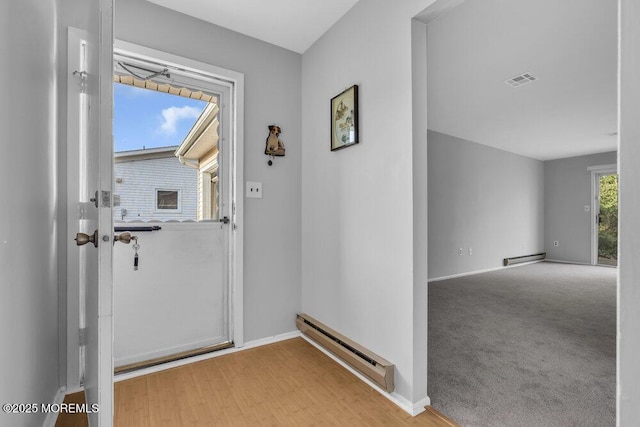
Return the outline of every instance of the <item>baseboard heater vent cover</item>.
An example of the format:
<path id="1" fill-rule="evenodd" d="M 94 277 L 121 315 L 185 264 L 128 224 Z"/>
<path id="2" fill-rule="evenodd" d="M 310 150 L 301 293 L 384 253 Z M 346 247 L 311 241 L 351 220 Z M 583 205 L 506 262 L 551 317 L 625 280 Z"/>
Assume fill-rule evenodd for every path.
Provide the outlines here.
<path id="1" fill-rule="evenodd" d="M 504 258 L 503 262 L 505 266 L 528 262 L 545 259 L 547 253 L 540 253 L 536 254 L 514 257 L 508 258 Z"/>
<path id="2" fill-rule="evenodd" d="M 394 365 L 374 353 L 363 347 L 308 315 L 303 313 L 297 315 L 296 322 L 298 329 L 307 336 L 380 386 L 388 392 L 394 391 Z"/>

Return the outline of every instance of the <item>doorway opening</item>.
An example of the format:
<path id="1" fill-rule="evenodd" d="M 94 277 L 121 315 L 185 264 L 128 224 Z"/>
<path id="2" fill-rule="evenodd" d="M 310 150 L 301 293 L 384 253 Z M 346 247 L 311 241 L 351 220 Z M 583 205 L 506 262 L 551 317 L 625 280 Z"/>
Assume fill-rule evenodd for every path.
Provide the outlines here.
<path id="1" fill-rule="evenodd" d="M 531 9 L 523 10 L 524 3 L 468 2 L 456 0 L 441 0 L 420 19 L 427 22 L 427 67 L 428 189 L 428 266 L 430 279 L 448 279 L 443 283 L 428 283 L 428 390 L 432 405 L 462 424 L 490 424 L 500 418 L 504 424 L 531 424 L 540 414 L 528 413 L 527 400 L 554 397 L 565 385 L 543 384 L 527 397 L 509 392 L 538 381 L 540 372 L 549 373 L 547 360 L 564 360 L 567 333 L 575 338 L 576 354 L 592 354 L 579 329 L 589 322 L 577 316 L 594 302 L 584 299 L 582 289 L 569 289 L 562 281 L 565 275 L 586 286 L 578 273 L 582 268 L 590 279 L 598 277 L 591 286 L 603 297 L 591 310 L 603 319 L 593 328 L 608 325 L 598 332 L 604 344 L 600 363 L 570 370 L 602 381 L 603 396 L 593 400 L 594 417 L 602 415 L 608 425 L 615 419 L 615 270 L 581 265 L 573 267 L 569 262 L 590 263 L 589 230 L 597 224 L 589 196 L 588 165 L 614 162 L 617 101 L 615 88 L 617 7 L 591 1 L 584 5 L 584 21 L 604 25 L 597 64 L 604 75 L 597 85 L 574 85 L 599 91 L 604 96 L 595 101 L 590 115 L 572 114 L 585 105 L 586 97 L 568 90 L 562 75 L 575 75 L 574 71 L 597 56 L 592 50 L 582 63 L 563 54 L 587 47 L 584 37 L 567 37 L 569 26 L 571 34 L 589 34 L 585 25 L 557 26 L 559 16 L 573 16 L 573 9 L 563 6 L 546 15 Z M 530 254 L 542 249 L 568 264 L 543 263 L 498 272 L 482 287 L 489 269 L 498 269 L 501 253 Z M 515 324 L 532 325 L 525 319 L 528 309 L 538 320 L 555 311 L 559 303 L 563 314 L 567 304 L 577 308 L 575 317 L 540 323 L 542 340 L 537 340 L 529 327 L 505 341 Z M 501 307 L 509 307 L 509 320 L 494 321 L 495 310 L 487 307 L 480 315 L 481 299 L 490 292 L 492 302 L 498 299 L 496 292 L 505 292 Z M 468 296 L 462 289 L 468 284 L 482 292 L 470 299 L 469 307 L 456 311 L 456 322 L 445 322 L 437 309 L 445 313 L 462 306 L 459 295 Z M 515 411 L 503 411 L 490 400 L 476 399 L 497 394 L 516 396 L 508 406 L 525 417 L 516 422 L 509 418 Z M 505 362 L 494 362 L 513 353 L 536 356 L 535 363 L 518 358 L 521 367 L 505 374 Z M 524 277 L 529 272 L 557 283 L 547 293 Z M 581 402 L 562 396 L 563 417 L 571 410 L 582 416 Z M 447 338 L 462 331 L 474 336 L 454 344 Z M 587 132 L 598 136 L 591 139 L 597 158 L 585 150 Z M 596 227 L 594 248 L 598 264 L 598 231 Z M 496 334 L 498 323 L 513 326 Z M 478 328 L 478 318 L 493 325 Z M 552 326 L 559 322 L 568 327 L 560 331 Z M 564 293 L 559 299 L 552 294 L 559 289 Z M 567 130 L 563 137 L 557 137 L 559 128 Z M 556 235 L 564 236 L 555 247 Z M 570 138 L 578 150 L 570 150 Z M 501 392 L 488 391 L 502 386 Z M 576 360 L 567 358 L 567 366 Z M 490 411 L 476 411 L 480 406 Z"/>
<path id="2" fill-rule="evenodd" d="M 238 266 L 237 239 L 239 205 L 236 201 L 235 189 L 242 186 L 238 180 L 235 106 L 236 82 L 201 68 L 190 67 L 189 60 L 123 43 L 125 47 L 114 51 L 114 151 L 113 206 L 114 233 L 122 238 L 114 245 L 113 260 L 114 365 L 116 373 L 128 372 L 218 350 L 242 343 L 242 335 L 238 334 L 237 295 L 239 285 L 236 274 Z"/>
<path id="3" fill-rule="evenodd" d="M 590 167 L 592 186 L 592 204 L 591 253 L 591 263 L 595 265 L 616 267 L 618 263 L 618 200 L 619 176 L 616 169 L 616 164 Z"/>

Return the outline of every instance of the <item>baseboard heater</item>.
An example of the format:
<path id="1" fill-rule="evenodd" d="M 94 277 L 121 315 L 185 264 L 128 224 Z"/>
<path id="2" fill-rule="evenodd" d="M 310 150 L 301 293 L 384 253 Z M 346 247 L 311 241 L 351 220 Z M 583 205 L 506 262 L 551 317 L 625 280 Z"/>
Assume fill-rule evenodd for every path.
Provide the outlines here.
<path id="1" fill-rule="evenodd" d="M 515 257 L 508 258 L 504 258 L 503 262 L 505 266 L 528 262 L 539 260 L 543 260 L 546 256 L 546 253 L 541 253 Z"/>
<path id="2" fill-rule="evenodd" d="M 388 392 L 392 392 L 395 388 L 394 381 L 394 365 L 372 352 L 306 314 L 302 313 L 297 315 L 296 322 L 298 329 L 307 336 L 380 386 Z"/>

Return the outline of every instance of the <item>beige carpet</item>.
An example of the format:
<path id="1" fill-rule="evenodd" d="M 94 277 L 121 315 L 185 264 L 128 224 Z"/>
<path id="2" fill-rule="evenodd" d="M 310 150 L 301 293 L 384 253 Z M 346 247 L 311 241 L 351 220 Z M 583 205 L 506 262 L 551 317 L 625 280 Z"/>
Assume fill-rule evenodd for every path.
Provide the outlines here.
<path id="1" fill-rule="evenodd" d="M 615 426 L 616 327 L 616 268 L 596 267 L 545 262 L 466 277 L 429 283 L 429 394 L 433 406 L 464 426 L 545 426 Z"/>

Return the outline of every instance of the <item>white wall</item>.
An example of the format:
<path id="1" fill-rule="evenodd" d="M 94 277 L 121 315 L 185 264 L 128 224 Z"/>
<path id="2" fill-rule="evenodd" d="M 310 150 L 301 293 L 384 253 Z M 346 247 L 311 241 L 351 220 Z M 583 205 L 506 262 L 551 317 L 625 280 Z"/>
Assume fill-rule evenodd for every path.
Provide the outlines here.
<path id="1" fill-rule="evenodd" d="M 426 334 L 414 338 L 415 321 L 420 322 L 426 312 L 426 294 L 414 296 L 414 224 L 412 100 L 412 18 L 432 2 L 427 0 L 395 2 L 372 0 L 359 2 L 302 56 L 302 123 L 304 144 L 302 158 L 302 310 L 396 364 L 396 389 L 398 394 L 412 403 L 426 398 Z M 360 144 L 330 153 L 329 110 L 330 99 L 352 84 L 359 84 Z M 421 369 L 414 369 L 414 363 L 424 363 Z M 414 299 L 425 302 L 414 307 Z M 426 287 L 426 276 L 419 286 Z"/>
<path id="2" fill-rule="evenodd" d="M 505 258 L 542 252 L 544 247 L 544 194 L 543 162 L 433 131 L 428 131 L 429 225 L 429 278 L 435 278 L 499 267 Z M 458 255 L 459 248 L 463 248 L 462 255 Z M 468 255 L 471 247 L 473 255 Z"/>
<path id="3" fill-rule="evenodd" d="M 52 0 L 12 0 L 0 2 L 0 48 L 5 66 L 0 71 L 5 88 L 0 108 L 0 123 L 3 154 L 0 158 L 0 236 L 0 328 L 2 379 L 0 383 L 0 402 L 5 403 L 42 403 L 51 402 L 59 386 L 58 369 L 58 279 L 56 246 L 59 229 L 56 213 L 58 192 L 56 156 L 56 3 Z M 41 426 L 46 414 L 8 414 L 1 412 L 0 425 Z"/>
<path id="4" fill-rule="evenodd" d="M 428 154 L 427 141 L 427 25 L 413 18 L 411 23 L 412 89 L 412 116 L 413 204 L 413 318 L 413 336 L 414 350 L 413 371 L 414 383 L 414 396 L 423 393 L 426 397 L 426 390 L 421 389 L 426 386 L 428 374 L 427 360 L 422 357 L 427 354 L 428 318 L 427 314 L 428 306 L 428 290 L 425 284 L 428 280 L 428 181 L 427 158 Z"/>
<path id="5" fill-rule="evenodd" d="M 546 161 L 544 163 L 545 186 L 544 197 L 545 250 L 548 259 L 591 264 L 591 220 L 594 215 L 590 212 L 585 212 L 584 206 L 591 206 L 591 173 L 588 169 L 589 166 L 614 164 L 618 161 L 616 152 L 605 153 Z M 554 248 L 553 241 L 558 241 L 559 245 Z"/>
<path id="6" fill-rule="evenodd" d="M 640 44 L 640 4 L 634 0 L 621 0 L 621 64 L 619 94 L 620 98 L 619 161 L 620 182 L 619 233 L 619 280 L 618 303 L 618 366 L 617 373 L 618 407 L 617 426 L 635 426 L 640 418 L 640 342 L 638 338 L 640 334 L 640 264 L 637 260 L 640 256 L 640 180 L 640 122 L 638 118 L 640 111 L 640 59 L 638 48 Z"/>

